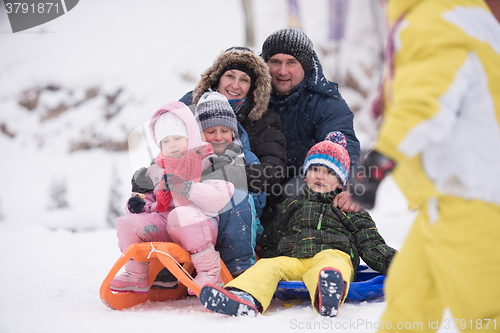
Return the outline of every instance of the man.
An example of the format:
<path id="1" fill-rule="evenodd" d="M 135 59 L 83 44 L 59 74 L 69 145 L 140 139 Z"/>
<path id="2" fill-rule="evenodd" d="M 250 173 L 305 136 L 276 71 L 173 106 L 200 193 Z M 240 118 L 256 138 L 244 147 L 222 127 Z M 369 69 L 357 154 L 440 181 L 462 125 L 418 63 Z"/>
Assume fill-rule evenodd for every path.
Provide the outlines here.
<path id="1" fill-rule="evenodd" d="M 435 332 L 441 326 L 455 327 L 463 332 L 498 332 L 500 319 L 500 289 L 497 284 L 500 271 L 500 179 L 497 175 L 500 164 L 500 38 L 500 25 L 483 0 L 390 0 L 388 4 L 389 32 L 386 76 L 378 109 L 383 111 L 384 118 L 375 150 L 360 165 L 365 171 L 376 166 L 379 172 L 357 180 L 358 185 L 378 183 L 389 168 L 380 165 L 390 165 L 389 160 L 394 161 L 393 177 L 408 200 L 410 208 L 419 208 L 419 213 L 401 250 L 391 265 L 386 282 L 387 308 L 381 319 L 381 328 L 391 330 L 406 328 L 405 332 Z M 455 321 L 442 321 L 444 309 L 449 309 Z M 499 1 L 488 1 L 494 13 L 499 14 Z"/>
<path id="2" fill-rule="evenodd" d="M 326 79 L 312 42 L 302 31 L 295 29 L 282 29 L 271 34 L 263 44 L 261 55 L 270 68 L 271 82 L 273 89 L 270 100 L 270 106 L 280 117 L 287 144 L 287 171 L 286 178 L 291 179 L 299 175 L 301 166 L 309 149 L 315 144 L 324 140 L 328 133 L 335 131 L 341 131 L 347 139 L 347 150 L 353 165 L 359 160 L 360 146 L 353 127 L 353 114 L 339 92 L 337 84 Z M 344 195 L 337 196 L 335 204 L 340 208 L 346 211 L 358 210 L 359 206 L 351 201 L 346 191 Z"/>

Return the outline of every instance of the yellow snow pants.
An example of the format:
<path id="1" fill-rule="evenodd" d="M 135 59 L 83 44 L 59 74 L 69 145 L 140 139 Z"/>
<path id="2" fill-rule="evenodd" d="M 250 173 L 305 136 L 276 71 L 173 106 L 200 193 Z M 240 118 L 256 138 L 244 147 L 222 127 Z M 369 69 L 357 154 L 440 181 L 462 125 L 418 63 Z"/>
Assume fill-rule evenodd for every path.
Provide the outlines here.
<path id="1" fill-rule="evenodd" d="M 227 284 L 226 287 L 234 287 L 246 291 L 261 303 L 264 312 L 268 308 L 275 292 L 280 281 L 303 281 L 309 292 L 313 306 L 318 282 L 319 273 L 323 268 L 330 267 L 338 269 L 342 274 L 343 278 L 347 283 L 346 296 L 348 291 L 348 287 L 354 276 L 354 272 L 350 256 L 342 251 L 329 249 L 320 252 L 311 258 L 302 259 L 283 256 L 258 260 L 255 265 L 251 267 L 242 274 Z"/>
<path id="2" fill-rule="evenodd" d="M 427 202 L 417 216 L 401 249 L 392 262 L 386 281 L 386 297 L 387 307 L 381 318 L 379 332 L 388 330 L 411 332 L 436 332 L 439 327 L 458 330 L 462 332 L 500 332 L 500 206 L 479 201 L 468 201 L 460 198 L 448 196 L 441 196 Z M 449 309 L 454 319 L 442 319 L 445 308 Z"/>

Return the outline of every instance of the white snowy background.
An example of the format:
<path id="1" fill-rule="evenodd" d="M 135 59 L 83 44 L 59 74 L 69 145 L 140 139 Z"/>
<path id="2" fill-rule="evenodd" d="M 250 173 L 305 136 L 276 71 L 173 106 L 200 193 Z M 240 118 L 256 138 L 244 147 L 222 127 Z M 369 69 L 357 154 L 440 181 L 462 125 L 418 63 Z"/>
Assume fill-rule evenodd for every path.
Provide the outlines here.
<path id="1" fill-rule="evenodd" d="M 121 214 L 130 190 L 130 178 L 139 161 L 131 161 L 127 149 L 127 139 L 132 130 L 145 121 L 164 103 L 178 99 L 194 87 L 201 74 L 226 47 L 245 45 L 244 17 L 241 1 L 231 0 L 141 1 L 81 0 L 73 10 L 55 20 L 16 34 L 11 32 L 4 4 L 0 5 L 0 333 L 68 332 L 268 332 L 311 331 L 374 332 L 385 306 L 384 302 L 345 303 L 335 319 L 326 319 L 318 315 L 308 302 L 287 309 L 277 300 L 266 313 L 255 318 L 233 318 L 211 313 L 202 306 L 196 297 L 163 303 L 147 303 L 122 311 L 109 310 L 100 300 L 98 292 L 101 283 L 120 254 L 113 224 L 117 214 Z M 328 77 L 340 83 L 341 92 L 356 115 L 355 127 L 363 148 L 370 148 L 376 130 L 366 113 L 380 78 L 382 45 L 385 33 L 382 1 L 364 0 L 348 1 L 345 39 L 336 43 L 328 40 L 328 0 L 303 0 L 299 2 L 302 28 L 313 41 Z M 394 183 L 388 177 L 381 186 L 376 208 L 371 212 L 388 244 L 399 250 L 414 216 Z M 283 0 L 253 0 L 255 45 L 248 45 L 258 52 L 265 38 L 274 31 L 288 26 L 287 2 Z M 450 328 L 439 332 L 456 332 Z"/>

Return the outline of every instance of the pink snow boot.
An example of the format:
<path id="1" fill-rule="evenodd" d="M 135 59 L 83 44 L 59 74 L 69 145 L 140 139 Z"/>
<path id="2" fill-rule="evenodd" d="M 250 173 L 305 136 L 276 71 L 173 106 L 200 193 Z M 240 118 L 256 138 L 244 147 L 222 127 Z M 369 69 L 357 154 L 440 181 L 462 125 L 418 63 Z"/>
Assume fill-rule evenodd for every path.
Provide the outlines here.
<path id="1" fill-rule="evenodd" d="M 193 281 L 201 287 L 207 284 L 211 284 L 216 285 L 223 282 L 220 273 L 221 268 L 220 261 L 220 257 L 219 252 L 215 251 L 214 246 L 210 245 L 209 247 L 195 254 L 191 254 L 191 260 L 196 270 L 197 274 Z"/>
<path id="2" fill-rule="evenodd" d="M 131 292 L 139 294 L 144 294 L 148 292 L 150 288 L 149 283 L 148 275 L 149 263 L 137 262 L 131 259 L 125 265 L 125 272 L 117 276 L 111 281 L 110 286 L 111 291 L 118 292 Z"/>

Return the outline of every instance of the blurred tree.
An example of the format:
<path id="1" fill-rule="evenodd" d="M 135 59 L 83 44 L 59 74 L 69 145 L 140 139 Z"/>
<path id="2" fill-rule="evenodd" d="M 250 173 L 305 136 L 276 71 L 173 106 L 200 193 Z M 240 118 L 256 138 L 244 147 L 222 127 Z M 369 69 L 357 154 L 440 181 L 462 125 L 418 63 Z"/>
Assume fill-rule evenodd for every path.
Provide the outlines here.
<path id="1" fill-rule="evenodd" d="M 120 190 L 121 188 L 121 181 L 118 176 L 118 172 L 116 166 L 113 166 L 112 170 L 110 186 L 109 195 L 108 205 L 107 220 L 107 225 L 114 228 L 116 225 L 116 219 L 122 215 L 123 215 L 123 211 L 124 201 Z"/>
<path id="2" fill-rule="evenodd" d="M 1 223 L 4 219 L 4 217 L 2 213 L 1 214 L 1 209 L 2 203 L 0 200 L 0 221 Z"/>
<path id="3" fill-rule="evenodd" d="M 288 0 L 288 27 L 302 30 L 302 27 L 300 15 L 300 10 L 299 5 L 297 0 Z"/>
<path id="4" fill-rule="evenodd" d="M 348 7 L 349 5 L 347 0 L 329 0 L 329 19 L 328 40 L 333 42 L 334 47 L 335 67 L 334 75 L 333 77 L 336 82 L 340 82 L 342 80 L 341 75 L 341 54 L 342 42 L 345 36 L 347 17 Z"/>
<path id="5" fill-rule="evenodd" d="M 252 0 L 242 0 L 243 10 L 244 10 L 245 24 L 245 45 L 248 47 L 253 48 L 255 45 L 254 27 L 253 18 Z"/>
<path id="6" fill-rule="evenodd" d="M 65 179 L 56 179 L 51 182 L 50 193 L 50 198 L 51 200 L 47 209 L 52 210 L 65 209 L 69 207 L 69 204 L 67 198 L 67 187 Z"/>

